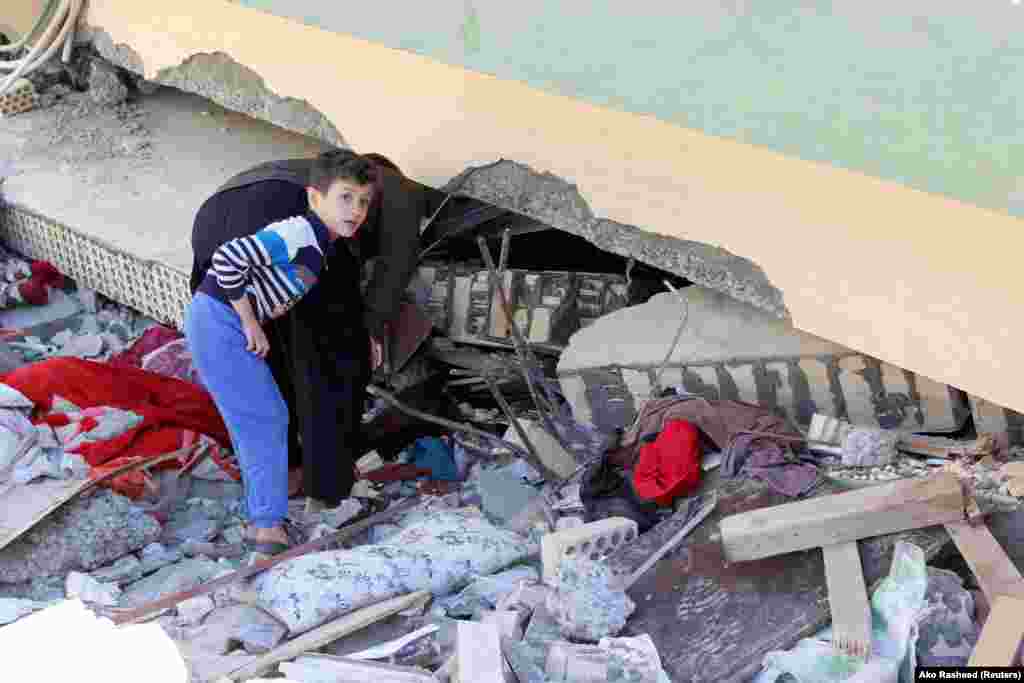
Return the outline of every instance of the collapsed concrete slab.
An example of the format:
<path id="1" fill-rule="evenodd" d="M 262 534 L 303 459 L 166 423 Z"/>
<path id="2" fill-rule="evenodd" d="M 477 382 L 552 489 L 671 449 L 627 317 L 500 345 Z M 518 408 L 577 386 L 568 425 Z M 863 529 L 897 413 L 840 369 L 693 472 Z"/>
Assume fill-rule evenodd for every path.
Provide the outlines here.
<path id="1" fill-rule="evenodd" d="M 955 431 L 964 424 L 971 411 L 964 396 L 952 388 L 794 328 L 790 324 L 718 292 L 694 285 L 679 292 L 656 295 L 644 304 L 617 310 L 573 335 L 557 366 L 559 380 L 577 418 L 609 430 L 629 423 L 645 401 L 666 387 L 677 387 L 706 398 L 738 400 L 761 405 L 806 426 L 815 412 L 861 424 L 918 431 Z M 684 325 L 668 361 L 660 371 L 682 321 Z"/>
<path id="2" fill-rule="evenodd" d="M 160 526 L 153 518 L 126 498 L 103 489 L 94 495 L 74 501 L 0 552 L 0 584 L 24 582 L 39 576 L 65 574 L 73 570 L 90 571 L 110 563 L 156 540 L 160 534 Z"/>

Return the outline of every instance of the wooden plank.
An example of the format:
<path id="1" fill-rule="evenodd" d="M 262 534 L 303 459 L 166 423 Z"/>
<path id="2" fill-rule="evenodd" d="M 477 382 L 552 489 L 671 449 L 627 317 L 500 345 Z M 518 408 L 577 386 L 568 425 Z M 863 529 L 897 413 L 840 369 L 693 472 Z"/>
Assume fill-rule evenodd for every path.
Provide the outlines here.
<path id="1" fill-rule="evenodd" d="M 727 558 L 732 561 L 746 561 L 902 531 L 963 520 L 964 514 L 964 500 L 959 479 L 950 473 L 941 473 L 924 479 L 903 481 L 746 512 L 724 518 L 720 524 L 723 547 Z"/>
<path id="2" fill-rule="evenodd" d="M 833 642 L 835 648 L 850 655 L 866 658 L 870 656 L 872 625 L 871 611 L 857 541 L 851 541 L 822 547 L 829 604 L 832 616 Z"/>
<path id="3" fill-rule="evenodd" d="M 1024 598 L 1003 595 L 996 599 L 969 661 L 969 667 L 1007 667 L 1015 664 L 1024 631 L 1024 621 L 1021 617 L 1024 612 Z"/>
<path id="4" fill-rule="evenodd" d="M 499 629 L 497 624 L 460 621 L 457 626 L 456 661 L 457 678 L 453 679 L 457 683 L 505 683 L 505 678 L 503 669 L 504 659 L 501 648 Z"/>
<path id="5" fill-rule="evenodd" d="M 126 473 L 173 459 L 185 457 L 194 450 L 194 446 L 174 452 L 140 459 L 108 472 L 97 478 L 81 480 L 54 480 L 46 479 L 28 484 L 11 486 L 0 494 L 0 551 L 8 546 L 65 505 L 89 491 Z"/>
<path id="6" fill-rule="evenodd" d="M 328 645 L 332 642 L 381 620 L 410 608 L 417 604 L 424 604 L 432 595 L 427 591 L 418 591 L 357 610 L 299 636 L 277 647 L 260 657 L 255 661 L 234 671 L 225 678 L 230 681 L 242 681 L 259 676 L 275 665 Z"/>
<path id="7" fill-rule="evenodd" d="M 718 507 L 669 554 L 643 575 L 629 593 L 637 606 L 622 635 L 649 634 L 661 655 L 663 667 L 672 681 L 714 681 L 718 683 L 748 683 L 762 668 L 765 653 L 793 648 L 800 639 L 811 637 L 831 622 L 821 551 L 817 549 L 737 564 L 725 560 L 719 533 L 719 521 L 727 515 L 782 503 L 788 500 L 756 479 L 740 478 L 716 482 L 712 472 L 706 483 L 719 489 Z M 866 586 L 870 589 L 890 571 L 893 547 L 900 540 L 920 546 L 929 560 L 950 542 L 944 526 L 934 527 L 872 538 L 859 542 Z M 628 576 L 677 533 L 686 520 L 675 515 L 612 554 L 606 562 L 615 573 Z M 826 482 L 819 491 L 826 496 L 839 488 Z"/>
<path id="8" fill-rule="evenodd" d="M 371 681 L 375 683 L 437 683 L 437 678 L 427 670 L 411 667 L 397 666 L 375 662 L 361 661 L 321 654 L 304 656 L 291 663 L 281 663 L 279 667 L 280 672 L 290 679 L 307 683 L 350 681 Z"/>
<path id="9" fill-rule="evenodd" d="M 964 522 L 946 524 L 946 529 L 977 579 L 978 583 L 990 602 L 994 603 L 998 596 L 1007 595 L 1024 598 L 1024 581 L 1021 574 L 986 525 L 972 526 Z"/>

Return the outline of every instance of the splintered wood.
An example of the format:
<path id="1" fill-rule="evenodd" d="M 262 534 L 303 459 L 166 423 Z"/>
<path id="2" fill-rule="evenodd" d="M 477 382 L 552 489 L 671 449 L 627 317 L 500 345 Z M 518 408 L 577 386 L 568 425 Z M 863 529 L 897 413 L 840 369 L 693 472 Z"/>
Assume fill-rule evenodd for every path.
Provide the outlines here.
<path id="1" fill-rule="evenodd" d="M 962 521 L 964 517 L 964 498 L 958 477 L 947 473 L 941 473 L 924 479 L 895 482 L 849 492 L 763 508 L 726 517 L 720 524 L 722 543 L 726 557 L 731 561 L 748 561 L 818 547 L 935 525 Z"/>
<path id="2" fill-rule="evenodd" d="M 9 116 L 32 110 L 37 105 L 38 97 L 34 85 L 28 79 L 19 78 L 8 92 L 0 96 L 0 117 Z"/>

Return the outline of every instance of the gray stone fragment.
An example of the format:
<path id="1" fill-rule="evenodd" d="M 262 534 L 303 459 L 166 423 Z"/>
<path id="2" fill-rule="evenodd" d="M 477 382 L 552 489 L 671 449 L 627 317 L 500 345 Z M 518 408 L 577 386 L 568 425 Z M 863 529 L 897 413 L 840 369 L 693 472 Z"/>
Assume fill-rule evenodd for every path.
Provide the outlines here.
<path id="1" fill-rule="evenodd" d="M 484 470 L 480 472 L 478 484 L 484 512 L 492 519 L 501 524 L 505 524 L 530 505 L 540 494 L 536 489 L 524 483 L 516 476 L 508 472 Z"/>
<path id="2" fill-rule="evenodd" d="M 248 654 L 264 654 L 280 644 L 287 634 L 287 628 L 275 619 L 261 610 L 258 610 L 262 616 L 258 619 L 244 622 L 239 626 L 238 639 Z"/>
<path id="3" fill-rule="evenodd" d="M 116 69 L 112 66 L 100 60 L 92 60 L 89 72 L 88 91 L 90 99 L 97 104 L 105 106 L 111 106 L 119 104 L 125 101 L 129 94 Z"/>
<path id="4" fill-rule="evenodd" d="M 224 507 L 215 501 L 191 502 L 175 510 L 165 526 L 161 539 L 163 543 L 172 544 L 182 543 L 188 540 L 203 541 L 212 541 L 220 532 L 223 526 L 222 520 L 228 516 Z"/>
<path id="5" fill-rule="evenodd" d="M 77 598 L 86 603 L 108 606 L 117 606 L 122 591 L 116 584 L 108 583 L 101 583 L 89 575 L 77 572 L 70 572 L 66 580 L 66 593 L 69 598 Z"/>
<path id="6" fill-rule="evenodd" d="M 124 605 L 134 607 L 150 602 L 166 595 L 192 589 L 209 580 L 219 573 L 222 569 L 216 562 L 201 558 L 192 558 L 165 567 L 154 574 L 132 584 L 127 587 L 122 601 Z"/>
<path id="7" fill-rule="evenodd" d="M 215 609 L 203 621 L 200 627 L 190 632 L 188 640 L 199 649 L 212 654 L 223 654 L 240 645 L 250 652 L 265 652 L 282 641 L 288 630 L 284 626 L 262 609 L 247 605 L 233 605 Z"/>
<path id="8" fill-rule="evenodd" d="M 529 669 L 544 671 L 550 645 L 562 638 L 560 625 L 544 604 L 540 605 L 534 611 L 520 648 L 520 654 L 529 665 Z"/>
<path id="9" fill-rule="evenodd" d="M 110 565 L 91 572 L 89 576 L 102 583 L 113 583 L 121 586 L 139 580 L 143 575 L 143 564 L 133 555 L 127 555 Z"/>
<path id="10" fill-rule="evenodd" d="M 0 583 L 20 583 L 39 576 L 63 575 L 72 570 L 89 571 L 103 566 L 138 549 L 155 540 L 160 534 L 159 523 L 124 497 L 107 490 L 102 490 L 95 494 L 72 502 L 41 523 L 23 537 L 0 552 Z"/>
<path id="11" fill-rule="evenodd" d="M 55 576 L 39 577 L 32 580 L 15 584 L 0 584 L 0 598 L 14 598 L 46 603 L 62 600 L 66 597 L 64 576 L 56 575 Z"/>
<path id="12" fill-rule="evenodd" d="M 548 596 L 547 607 L 561 627 L 563 637 L 578 641 L 596 642 L 605 637 L 617 635 L 635 609 L 635 603 L 627 596 L 610 570 L 605 564 L 580 557 L 566 557 L 561 564 L 554 591 Z"/>
<path id="13" fill-rule="evenodd" d="M 501 640 L 502 652 L 520 683 L 547 683 L 547 678 L 544 669 L 536 665 L 537 654 L 534 649 L 536 647 L 524 642 L 519 642 L 504 636 Z"/>
<path id="14" fill-rule="evenodd" d="M 180 550 L 176 549 L 170 549 L 160 543 L 151 543 L 141 550 L 139 555 L 142 575 L 150 574 L 169 565 L 180 561 L 184 556 Z"/>
<path id="15" fill-rule="evenodd" d="M 0 598 L 0 627 L 14 622 L 27 615 L 46 607 L 45 603 L 38 602 L 30 600 L 14 598 Z"/>
<path id="16" fill-rule="evenodd" d="M 177 612 L 181 621 L 188 625 L 197 625 L 211 612 L 216 608 L 213 599 L 206 595 L 200 595 L 182 602 L 177 605 Z"/>

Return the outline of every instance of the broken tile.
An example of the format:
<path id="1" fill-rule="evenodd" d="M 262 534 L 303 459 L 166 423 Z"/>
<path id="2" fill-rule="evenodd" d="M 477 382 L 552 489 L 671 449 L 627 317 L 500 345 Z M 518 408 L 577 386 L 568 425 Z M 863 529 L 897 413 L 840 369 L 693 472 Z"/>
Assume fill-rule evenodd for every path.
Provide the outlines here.
<path id="1" fill-rule="evenodd" d="M 88 571 L 101 567 L 142 547 L 155 540 L 160 533 L 159 523 L 124 497 L 107 490 L 100 490 L 96 494 L 73 501 L 37 526 L 20 539 L 0 551 L 0 583 L 19 583 L 36 577 L 64 574 L 71 570 Z"/>
<path id="2" fill-rule="evenodd" d="M 166 566 L 180 561 L 184 556 L 181 551 L 174 549 L 170 549 L 160 543 L 154 542 L 144 547 L 139 554 L 142 575 L 150 574 Z"/>
<path id="3" fill-rule="evenodd" d="M 540 496 L 539 491 L 524 483 L 515 475 L 498 470 L 494 471 L 484 470 L 480 472 L 478 484 L 483 508 L 486 514 L 500 524 L 504 524 L 512 520 L 534 500 Z"/>
<path id="4" fill-rule="evenodd" d="M 167 544 L 178 544 L 189 540 L 198 541 L 211 541 L 220 533 L 222 526 L 222 519 L 226 517 L 226 513 L 222 514 L 219 519 L 211 515 L 207 506 L 199 504 L 191 504 L 182 507 L 174 511 L 165 526 L 160 540 Z"/>
<path id="5" fill-rule="evenodd" d="M 163 596 L 194 588 L 211 579 L 222 570 L 221 566 L 210 560 L 199 558 L 191 558 L 165 567 L 153 574 L 126 587 L 122 603 L 127 606 L 135 607 L 155 600 Z"/>
<path id="6" fill-rule="evenodd" d="M 108 583 L 101 583 L 89 575 L 77 572 L 69 572 L 66 581 L 66 594 L 68 598 L 78 598 L 84 602 L 106 606 L 117 606 L 122 591 L 116 584 Z"/>
<path id="7" fill-rule="evenodd" d="M 548 596 L 547 607 L 561 627 L 562 636 L 577 641 L 596 642 L 605 637 L 618 635 L 636 606 L 622 589 L 619 582 L 606 565 L 580 556 L 563 558 L 556 580 L 555 590 Z"/>
<path id="8" fill-rule="evenodd" d="M 101 583 L 113 583 L 120 586 L 140 579 L 143 575 L 143 564 L 133 555 L 127 555 L 112 564 L 89 573 L 92 578 Z"/>
<path id="9" fill-rule="evenodd" d="M 200 595 L 182 602 L 178 604 L 177 609 L 178 616 L 184 624 L 192 626 L 199 624 L 206 616 L 216 608 L 213 599 L 206 595 Z"/>

